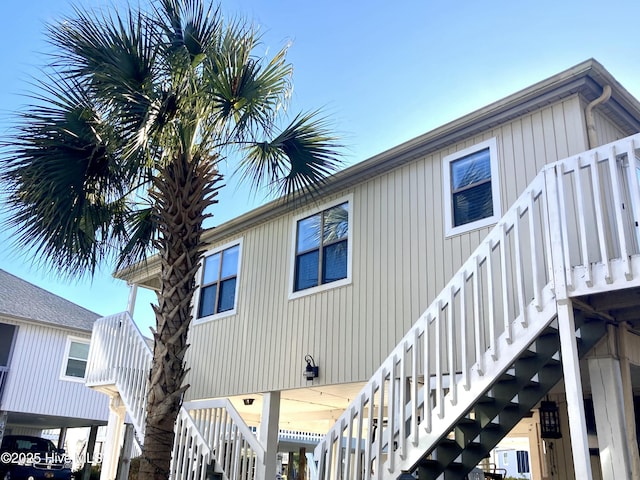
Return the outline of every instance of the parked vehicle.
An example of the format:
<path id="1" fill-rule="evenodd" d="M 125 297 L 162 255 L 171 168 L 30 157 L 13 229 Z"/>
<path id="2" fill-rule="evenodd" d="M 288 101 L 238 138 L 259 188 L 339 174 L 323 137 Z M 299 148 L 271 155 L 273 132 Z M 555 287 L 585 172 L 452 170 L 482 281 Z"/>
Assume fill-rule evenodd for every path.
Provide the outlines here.
<path id="1" fill-rule="evenodd" d="M 71 480 L 71 462 L 64 450 L 57 448 L 50 440 L 38 437 L 22 435 L 8 435 L 3 437 L 0 449 L 0 480 Z"/>

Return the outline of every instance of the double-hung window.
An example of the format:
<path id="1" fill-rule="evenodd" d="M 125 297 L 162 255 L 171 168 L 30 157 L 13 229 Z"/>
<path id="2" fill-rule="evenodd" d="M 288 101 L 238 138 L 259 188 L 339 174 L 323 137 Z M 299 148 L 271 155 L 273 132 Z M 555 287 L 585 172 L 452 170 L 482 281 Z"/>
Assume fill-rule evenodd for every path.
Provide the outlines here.
<path id="1" fill-rule="evenodd" d="M 350 209 L 348 200 L 296 221 L 295 236 L 295 252 L 293 282 L 293 292 L 300 292 L 326 285 L 339 286 L 348 281 L 350 270 L 349 265 Z"/>
<path id="2" fill-rule="evenodd" d="M 203 264 L 198 307 L 198 318 L 206 317 L 223 313 L 232 313 L 236 307 L 236 295 L 240 254 L 240 244 L 234 244 L 213 253 L 205 257 Z"/>
<path id="3" fill-rule="evenodd" d="M 498 175 L 498 165 L 495 139 L 492 139 L 447 156 L 443 160 L 444 181 L 445 229 L 447 235 L 452 235 L 479 228 L 496 223 L 500 216 L 500 197 Z"/>
<path id="4" fill-rule="evenodd" d="M 69 337 L 67 341 L 66 352 L 63 368 L 62 377 L 68 380 L 83 380 L 85 377 L 90 344 L 89 340 L 82 339 L 73 337 Z"/>

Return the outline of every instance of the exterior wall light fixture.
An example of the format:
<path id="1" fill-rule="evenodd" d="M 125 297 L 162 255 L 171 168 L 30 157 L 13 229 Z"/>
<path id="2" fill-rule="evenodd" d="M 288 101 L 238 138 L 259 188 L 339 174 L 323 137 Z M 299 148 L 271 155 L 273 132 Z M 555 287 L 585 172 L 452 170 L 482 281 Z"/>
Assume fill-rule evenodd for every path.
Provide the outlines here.
<path id="1" fill-rule="evenodd" d="M 311 381 L 319 376 L 319 367 L 315 363 L 314 359 L 311 355 L 307 354 L 304 358 L 307 364 L 303 373 L 303 374 L 307 381 Z"/>
<path id="2" fill-rule="evenodd" d="M 546 439 L 557 439 L 562 437 L 560 429 L 560 425 L 559 410 L 556 402 L 547 400 L 540 403 L 539 414 L 540 414 L 541 434 L 541 438 Z"/>
<path id="3" fill-rule="evenodd" d="M 245 406 L 249 406 L 253 404 L 254 402 L 254 398 L 245 398 L 244 397 L 243 402 Z"/>

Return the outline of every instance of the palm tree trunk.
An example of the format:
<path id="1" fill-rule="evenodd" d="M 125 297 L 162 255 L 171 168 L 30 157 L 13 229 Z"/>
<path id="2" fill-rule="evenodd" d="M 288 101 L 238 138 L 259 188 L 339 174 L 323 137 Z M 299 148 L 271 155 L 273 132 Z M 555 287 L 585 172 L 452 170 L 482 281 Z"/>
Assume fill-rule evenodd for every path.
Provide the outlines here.
<path id="1" fill-rule="evenodd" d="M 187 348 L 187 336 L 191 318 L 191 304 L 195 286 L 195 278 L 202 248 L 201 239 L 205 208 L 216 202 L 217 189 L 215 185 L 220 179 L 208 162 L 189 161 L 183 156 L 173 160 L 155 179 L 153 196 L 156 204 L 160 233 L 158 248 L 161 261 L 160 289 L 158 293 L 158 305 L 154 306 L 157 328 L 154 337 L 154 349 L 147 404 L 147 412 L 143 450 L 138 479 L 145 480 L 165 480 L 169 478 L 171 456 L 174 438 L 174 427 L 181 404 L 183 395 L 189 386 L 183 384 L 186 373 L 184 359 Z"/>

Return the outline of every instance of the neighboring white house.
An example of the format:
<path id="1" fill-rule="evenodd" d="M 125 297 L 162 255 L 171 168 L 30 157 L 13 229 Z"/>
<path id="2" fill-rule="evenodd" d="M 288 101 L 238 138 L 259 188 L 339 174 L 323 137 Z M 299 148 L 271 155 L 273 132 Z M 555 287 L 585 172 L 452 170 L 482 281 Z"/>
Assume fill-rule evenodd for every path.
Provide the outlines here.
<path id="1" fill-rule="evenodd" d="M 107 398 L 85 386 L 85 377 L 92 327 L 99 315 L 21 279 L 0 269 L 0 412 L 5 434 L 23 434 L 40 436 L 44 430 L 61 429 L 60 444 L 64 441 L 65 430 L 72 428 L 106 425 L 109 413 L 109 403 Z"/>
<path id="2" fill-rule="evenodd" d="M 275 201 L 206 232 L 208 244 L 195 297 L 187 363 L 189 388 L 179 420 L 173 464 L 176 478 L 188 478 L 189 471 L 205 472 L 207 463 L 227 478 L 271 479 L 277 470 L 276 453 L 293 447 L 283 447 L 283 430 L 323 435 L 307 463 L 314 477 L 333 480 L 396 479 L 408 473 L 423 479 L 463 479 L 509 433 L 528 439 L 527 460 L 532 480 L 571 480 L 640 478 L 634 399 L 640 388 L 640 226 L 640 104 L 596 60 L 589 60 L 334 175 L 309 202 Z M 87 383 L 126 405 L 140 434 L 144 421 L 144 396 L 150 352 L 126 313 L 98 320 L 94 332 Z M 151 257 L 146 267 L 118 273 L 121 278 L 147 288 L 158 287 L 159 261 Z"/>

